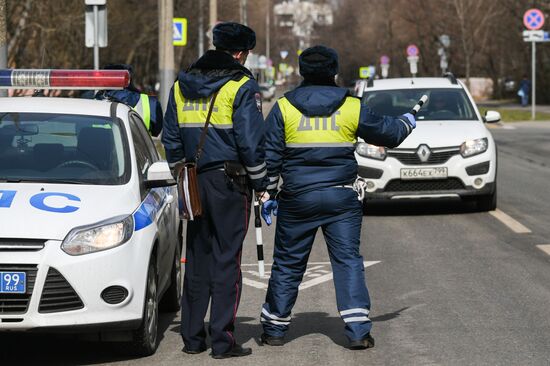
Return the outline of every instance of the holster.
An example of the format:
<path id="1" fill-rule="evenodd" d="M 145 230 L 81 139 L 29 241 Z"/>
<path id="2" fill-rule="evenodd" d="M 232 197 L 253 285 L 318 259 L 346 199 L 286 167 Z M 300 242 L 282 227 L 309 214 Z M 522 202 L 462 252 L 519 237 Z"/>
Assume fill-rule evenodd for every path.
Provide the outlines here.
<path id="1" fill-rule="evenodd" d="M 224 171 L 226 175 L 229 179 L 236 187 L 241 193 L 248 193 L 249 189 L 248 179 L 248 175 L 245 168 L 240 162 L 236 161 L 224 161 Z"/>

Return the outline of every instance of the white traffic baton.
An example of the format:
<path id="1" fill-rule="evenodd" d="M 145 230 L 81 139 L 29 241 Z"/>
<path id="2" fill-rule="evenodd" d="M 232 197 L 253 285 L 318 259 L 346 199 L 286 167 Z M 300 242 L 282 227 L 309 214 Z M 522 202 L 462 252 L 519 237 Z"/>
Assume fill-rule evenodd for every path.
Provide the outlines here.
<path id="1" fill-rule="evenodd" d="M 260 278 L 263 278 L 265 273 L 264 259 L 262 230 L 261 228 L 260 205 L 259 198 L 255 198 L 254 201 L 255 225 L 256 236 L 257 252 L 258 266 L 259 274 Z M 254 197 L 256 196 L 254 193 Z"/>
<path id="2" fill-rule="evenodd" d="M 412 109 L 410 113 L 413 115 L 417 115 L 416 114 L 426 102 L 428 100 L 428 96 L 427 95 L 423 95 L 417 103 Z"/>

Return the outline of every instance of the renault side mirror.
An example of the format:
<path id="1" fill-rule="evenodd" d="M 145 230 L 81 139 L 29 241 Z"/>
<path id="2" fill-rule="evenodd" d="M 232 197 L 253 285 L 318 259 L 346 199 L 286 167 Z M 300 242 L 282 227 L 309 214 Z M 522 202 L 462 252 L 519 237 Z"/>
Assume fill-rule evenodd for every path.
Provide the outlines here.
<path id="1" fill-rule="evenodd" d="M 484 118 L 483 116 L 483 121 L 487 123 L 495 123 L 500 121 L 501 120 L 501 116 L 499 112 L 495 111 L 486 111 Z"/>

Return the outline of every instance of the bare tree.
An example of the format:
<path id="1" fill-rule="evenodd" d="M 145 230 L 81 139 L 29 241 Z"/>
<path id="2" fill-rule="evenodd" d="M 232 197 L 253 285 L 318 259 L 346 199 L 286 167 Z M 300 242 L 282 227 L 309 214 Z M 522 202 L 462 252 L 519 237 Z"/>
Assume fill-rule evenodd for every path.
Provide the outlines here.
<path id="1" fill-rule="evenodd" d="M 357 78 L 359 66 L 377 65 L 381 55 L 385 54 L 391 57 L 390 77 L 409 76 L 405 50 L 408 44 L 415 43 L 420 50 L 419 76 L 439 76 L 438 38 L 442 33 L 451 36 L 450 70 L 458 76 L 468 79 L 473 76 L 491 77 L 497 87 L 506 78 L 517 79 L 530 71 L 530 47 L 521 38 L 522 25 L 521 16 L 526 9 L 535 6 L 546 12 L 550 11 L 550 0 L 523 1 L 511 0 L 307 0 L 332 5 L 334 12 L 333 26 L 314 28 L 313 43 L 331 46 L 340 53 L 340 75 L 346 84 Z M 92 68 L 92 50 L 84 47 L 84 2 L 80 0 L 69 1 L 47 0 L 7 0 L 8 63 L 9 67 L 30 68 L 49 67 Z M 153 0 L 108 0 L 109 28 L 109 46 L 100 50 L 100 61 L 130 63 L 135 67 L 135 82 L 150 91 L 157 80 L 158 46 L 157 2 Z M 199 30 L 198 20 L 201 13 L 207 18 L 208 2 L 181 0 L 175 0 L 174 15 L 188 18 L 188 45 L 175 49 L 176 69 L 185 69 L 197 59 L 199 33 L 208 29 Z M 296 67 L 298 62 L 298 41 L 288 29 L 279 27 L 272 18 L 270 53 L 275 66 L 280 62 L 280 50 L 290 52 L 285 62 Z M 256 0 L 247 2 L 248 23 L 257 33 L 256 53 L 265 54 L 265 16 L 268 8 L 283 0 Z M 538 70 L 537 87 L 541 103 L 550 100 L 550 46 L 541 43 L 538 47 Z M 239 0 L 218 0 L 218 20 L 239 21 Z M 502 96 L 501 90 L 495 87 L 495 96 Z"/>
<path id="2" fill-rule="evenodd" d="M 464 58 L 466 83 L 468 86 L 471 74 L 472 62 L 475 55 L 481 53 L 485 52 L 490 36 L 490 27 L 488 26 L 492 20 L 496 19 L 503 13 L 499 9 L 499 2 L 492 0 L 453 0 L 453 4 L 458 22 L 458 27 L 463 58 Z"/>

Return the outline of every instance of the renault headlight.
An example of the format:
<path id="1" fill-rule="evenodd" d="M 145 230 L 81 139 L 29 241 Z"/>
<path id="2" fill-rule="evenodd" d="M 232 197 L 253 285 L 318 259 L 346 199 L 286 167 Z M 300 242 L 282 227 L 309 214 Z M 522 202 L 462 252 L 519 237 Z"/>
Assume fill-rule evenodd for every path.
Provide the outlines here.
<path id="1" fill-rule="evenodd" d="M 65 238 L 61 246 L 62 250 L 68 254 L 73 255 L 81 255 L 95 252 L 113 248 L 123 244 L 131 238 L 134 230 L 134 221 L 132 216 L 120 216 L 108 220 L 97 223 L 93 225 L 74 228 Z"/>
<path id="2" fill-rule="evenodd" d="M 361 156 L 368 158 L 379 160 L 385 160 L 386 156 L 386 148 L 377 146 L 362 142 L 359 142 L 356 146 L 356 152 Z"/>
<path id="3" fill-rule="evenodd" d="M 465 141 L 460 147 L 460 153 L 464 158 L 476 155 L 482 153 L 486 151 L 488 147 L 488 138 L 480 138 L 482 139 L 469 140 Z"/>

